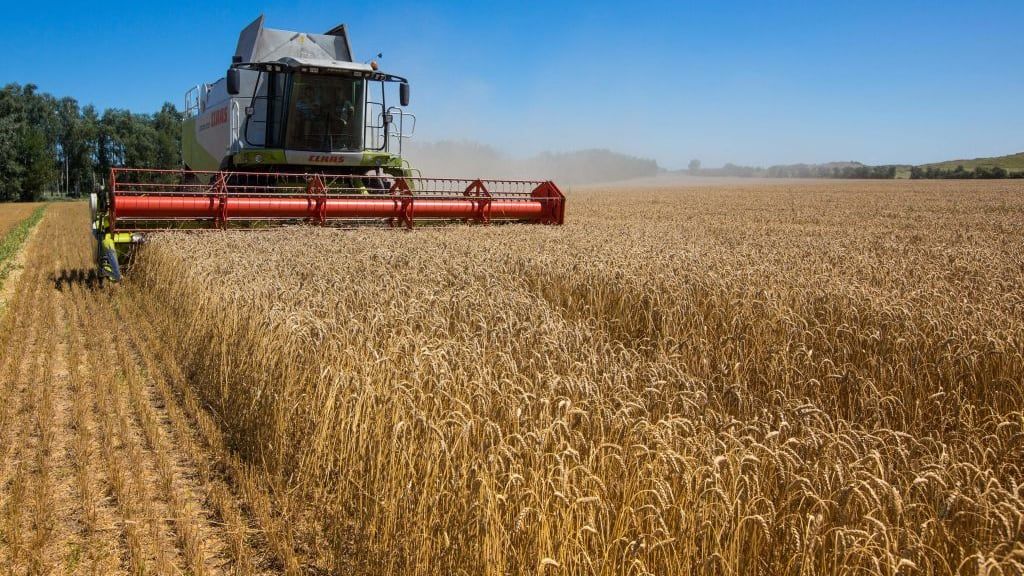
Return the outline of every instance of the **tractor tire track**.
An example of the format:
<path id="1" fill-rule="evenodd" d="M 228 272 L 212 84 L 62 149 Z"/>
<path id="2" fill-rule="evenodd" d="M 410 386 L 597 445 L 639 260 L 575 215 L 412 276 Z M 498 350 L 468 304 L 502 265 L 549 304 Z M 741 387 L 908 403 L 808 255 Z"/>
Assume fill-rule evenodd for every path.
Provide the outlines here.
<path id="1" fill-rule="evenodd" d="M 26 266 L 13 287 L 13 297 L 0 324 L 0 496 L 0 574 L 186 574 L 195 575 L 300 573 L 295 557 L 272 546 L 263 524 L 273 525 L 273 515 L 252 504 L 269 501 L 243 472 L 224 462 L 231 459 L 215 442 L 220 433 L 196 403 L 186 403 L 181 374 L 164 366 L 165 357 L 151 348 L 159 345 L 160 335 L 118 285 L 102 285 L 92 272 L 92 241 L 84 205 L 52 204 L 25 251 Z"/>

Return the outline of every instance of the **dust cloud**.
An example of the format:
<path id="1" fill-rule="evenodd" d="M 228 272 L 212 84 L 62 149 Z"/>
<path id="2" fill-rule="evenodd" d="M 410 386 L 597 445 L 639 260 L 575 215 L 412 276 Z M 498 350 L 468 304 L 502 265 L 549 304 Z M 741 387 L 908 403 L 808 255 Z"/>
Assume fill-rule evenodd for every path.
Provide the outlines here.
<path id="1" fill-rule="evenodd" d="M 515 178 L 552 180 L 561 185 L 569 185 L 614 182 L 656 176 L 660 170 L 656 161 L 622 154 L 603 149 L 593 149 L 562 153 L 543 153 L 527 158 L 515 158 L 487 145 L 469 141 L 440 141 L 431 143 L 410 143 L 405 146 L 403 156 L 426 177 L 482 178 L 487 179 L 510 179 Z"/>

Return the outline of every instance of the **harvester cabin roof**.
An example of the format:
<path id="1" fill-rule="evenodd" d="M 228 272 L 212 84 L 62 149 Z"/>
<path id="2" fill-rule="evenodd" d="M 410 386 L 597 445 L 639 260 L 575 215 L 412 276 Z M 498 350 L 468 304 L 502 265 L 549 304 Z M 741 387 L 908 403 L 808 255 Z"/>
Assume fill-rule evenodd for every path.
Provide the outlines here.
<path id="1" fill-rule="evenodd" d="M 301 60 L 319 60 L 355 64 L 345 25 L 339 25 L 325 34 L 317 34 L 279 30 L 263 27 L 264 18 L 262 15 L 241 31 L 234 57 L 242 62 L 272 62 L 290 58 Z"/>

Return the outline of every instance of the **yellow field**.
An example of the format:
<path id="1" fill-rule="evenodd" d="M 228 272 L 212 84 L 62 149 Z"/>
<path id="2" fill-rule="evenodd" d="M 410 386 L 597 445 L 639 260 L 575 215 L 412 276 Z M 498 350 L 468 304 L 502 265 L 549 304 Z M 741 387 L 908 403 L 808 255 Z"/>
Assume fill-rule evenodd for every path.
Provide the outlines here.
<path id="1" fill-rule="evenodd" d="M 30 216 L 34 209 L 41 205 L 40 203 L 0 203 L 0 238 L 5 234 L 19 222 Z"/>
<path id="2" fill-rule="evenodd" d="M 85 272 L 91 252 L 84 205 L 48 209 L 0 336 L 5 354 L 0 370 L 0 563 L 24 572 L 446 574 L 1012 574 L 1024 569 L 1024 202 L 1024 182 L 809 182 L 667 189 L 590 189 L 573 191 L 565 227 L 511 226 L 345 231 L 310 229 L 159 236 L 147 245 L 122 286 L 100 288 Z"/>

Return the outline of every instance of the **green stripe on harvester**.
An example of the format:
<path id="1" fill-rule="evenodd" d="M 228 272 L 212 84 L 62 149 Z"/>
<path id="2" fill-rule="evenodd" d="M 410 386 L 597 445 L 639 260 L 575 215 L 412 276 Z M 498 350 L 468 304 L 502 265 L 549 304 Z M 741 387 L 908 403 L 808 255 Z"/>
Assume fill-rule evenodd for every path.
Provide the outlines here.
<path id="1" fill-rule="evenodd" d="M 10 261 L 27 238 L 32 229 L 41 219 L 45 210 L 46 204 L 37 208 L 26 218 L 20 222 L 5 235 L 0 240 L 0 286 L 2 286 L 7 277 L 13 268 L 13 264 Z"/>
<path id="2" fill-rule="evenodd" d="M 196 120 L 194 117 L 185 120 L 182 125 L 182 147 L 183 161 L 191 170 L 198 171 L 217 171 L 220 167 L 220 161 L 204 148 L 198 140 L 196 133 Z"/>

